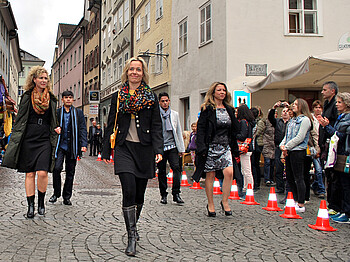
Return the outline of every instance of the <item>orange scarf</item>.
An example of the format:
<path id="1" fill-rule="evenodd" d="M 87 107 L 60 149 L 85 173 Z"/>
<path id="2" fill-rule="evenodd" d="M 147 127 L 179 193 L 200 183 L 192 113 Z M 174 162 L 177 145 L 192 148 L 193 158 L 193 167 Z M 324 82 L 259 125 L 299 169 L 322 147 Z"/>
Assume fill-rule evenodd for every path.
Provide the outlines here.
<path id="1" fill-rule="evenodd" d="M 33 107 L 33 108 L 37 114 L 44 114 L 47 109 L 49 108 L 50 96 L 50 95 L 47 88 L 45 88 L 43 92 L 38 92 L 35 87 L 32 92 L 31 99 Z"/>

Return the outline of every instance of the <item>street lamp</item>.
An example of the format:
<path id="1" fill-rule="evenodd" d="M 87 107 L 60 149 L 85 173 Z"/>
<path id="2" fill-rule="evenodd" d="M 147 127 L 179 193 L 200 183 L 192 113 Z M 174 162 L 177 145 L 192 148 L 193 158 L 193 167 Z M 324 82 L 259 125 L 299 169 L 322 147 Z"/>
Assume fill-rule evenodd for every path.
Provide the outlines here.
<path id="1" fill-rule="evenodd" d="M 157 53 L 143 52 L 139 52 L 141 53 L 137 56 L 140 57 L 146 62 L 147 66 L 148 66 L 150 58 L 153 56 L 160 56 L 166 60 L 167 64 L 168 67 L 168 62 L 167 58 L 169 55 L 170 54 Z"/>

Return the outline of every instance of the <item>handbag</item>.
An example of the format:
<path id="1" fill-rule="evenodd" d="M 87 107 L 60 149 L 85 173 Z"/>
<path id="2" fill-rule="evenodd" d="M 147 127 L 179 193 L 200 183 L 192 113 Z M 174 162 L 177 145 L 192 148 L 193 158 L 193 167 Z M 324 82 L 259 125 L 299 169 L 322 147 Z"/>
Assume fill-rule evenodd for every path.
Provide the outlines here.
<path id="1" fill-rule="evenodd" d="M 336 162 L 334 166 L 334 170 L 339 172 L 348 173 L 349 175 L 350 171 L 350 160 L 349 156 L 343 155 L 337 155 L 337 157 Z"/>
<path id="2" fill-rule="evenodd" d="M 118 130 L 117 122 L 117 118 L 119 109 L 119 93 L 118 91 L 117 100 L 117 106 L 116 111 L 115 122 L 113 132 L 110 136 L 110 139 L 111 149 L 114 149 L 115 145 L 115 142 Z"/>
<path id="3" fill-rule="evenodd" d="M 327 161 L 326 160 L 325 168 L 333 168 L 336 162 L 337 158 L 337 147 L 339 139 L 339 138 L 335 132 L 331 138 L 330 141 L 329 145 Z"/>
<path id="4" fill-rule="evenodd" d="M 238 140 L 237 142 L 238 144 L 239 151 L 243 153 L 241 154 L 246 154 L 248 152 L 250 143 L 251 143 L 252 139 L 250 138 L 246 138 L 244 142 L 243 140 L 243 142 Z"/>

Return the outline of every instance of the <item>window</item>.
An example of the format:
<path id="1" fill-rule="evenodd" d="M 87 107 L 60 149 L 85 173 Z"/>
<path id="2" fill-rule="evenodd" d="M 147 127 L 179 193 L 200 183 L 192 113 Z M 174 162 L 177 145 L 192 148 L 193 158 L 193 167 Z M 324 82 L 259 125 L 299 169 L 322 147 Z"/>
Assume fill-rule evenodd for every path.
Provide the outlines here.
<path id="1" fill-rule="evenodd" d="M 108 44 L 107 42 L 108 46 L 111 42 L 111 25 L 109 22 L 108 27 Z"/>
<path id="2" fill-rule="evenodd" d="M 105 50 L 106 46 L 106 32 L 104 29 L 103 34 L 103 47 Z"/>
<path id="3" fill-rule="evenodd" d="M 150 29 L 150 2 L 148 2 L 145 6 L 145 23 L 144 27 L 145 25 L 144 29 L 146 29 L 143 31 L 146 31 Z"/>
<path id="4" fill-rule="evenodd" d="M 111 74 L 111 67 L 110 63 L 107 67 L 107 84 L 108 86 L 110 82 L 112 77 Z"/>
<path id="5" fill-rule="evenodd" d="M 123 28 L 123 8 L 122 5 L 118 11 L 118 32 L 120 32 Z"/>
<path id="6" fill-rule="evenodd" d="M 117 62 L 115 61 L 113 65 L 113 71 L 114 81 L 117 81 L 118 77 L 117 72 Z"/>
<path id="7" fill-rule="evenodd" d="M 124 55 L 124 65 L 125 65 L 129 58 L 129 54 L 127 51 Z"/>
<path id="8" fill-rule="evenodd" d="M 292 34 L 318 34 L 318 11 L 317 0 L 287 0 L 288 14 L 288 29 L 287 33 Z"/>
<path id="9" fill-rule="evenodd" d="M 140 34 L 141 34 L 140 30 L 141 24 L 141 17 L 142 16 L 138 15 L 136 21 L 136 40 L 139 40 L 140 38 Z"/>
<path id="10" fill-rule="evenodd" d="M 21 96 L 24 92 L 23 86 L 19 86 L 18 91 L 18 96 Z"/>
<path id="11" fill-rule="evenodd" d="M 156 20 L 162 17 L 163 15 L 163 0 L 156 0 Z"/>
<path id="12" fill-rule="evenodd" d="M 105 89 L 106 85 L 106 72 L 104 71 L 103 70 L 102 79 L 104 87 Z"/>
<path id="13" fill-rule="evenodd" d="M 78 97 L 75 95 L 77 94 L 76 91 L 76 84 L 74 84 L 73 91 L 73 92 L 74 97 Z"/>
<path id="14" fill-rule="evenodd" d="M 204 44 L 211 40 L 212 36 L 211 29 L 211 5 L 212 4 L 208 3 L 200 9 L 200 44 Z"/>
<path id="15" fill-rule="evenodd" d="M 126 26 L 129 22 L 129 0 L 126 0 L 124 3 L 124 26 Z"/>
<path id="16" fill-rule="evenodd" d="M 74 54 L 74 66 L 76 66 L 76 64 L 77 52 L 75 49 Z"/>
<path id="17" fill-rule="evenodd" d="M 65 75 L 65 61 L 63 64 L 63 75 Z"/>
<path id="18" fill-rule="evenodd" d="M 114 28 L 115 32 L 118 32 L 119 31 L 118 26 L 118 22 L 117 24 L 118 21 L 118 17 L 116 12 L 113 17 Z"/>
<path id="19" fill-rule="evenodd" d="M 122 63 L 123 60 L 121 56 L 118 60 L 118 73 L 119 77 L 121 77 L 123 68 L 123 61 Z"/>
<path id="20" fill-rule="evenodd" d="M 22 71 L 20 72 L 19 73 L 19 77 L 24 77 L 24 72 Z"/>
<path id="21" fill-rule="evenodd" d="M 72 70 L 73 56 L 71 53 L 70 60 L 70 70 Z"/>
<path id="22" fill-rule="evenodd" d="M 79 80 L 78 82 L 77 93 L 77 97 L 80 98 L 80 87 L 81 85 Z"/>
<path id="23" fill-rule="evenodd" d="M 82 61 L 81 60 L 81 46 L 79 46 L 78 57 L 78 62 Z"/>
<path id="24" fill-rule="evenodd" d="M 162 56 L 158 55 L 157 57 L 156 55 L 156 60 L 155 65 L 156 73 L 161 73 L 163 69 Z M 163 41 L 161 41 L 157 43 L 156 49 L 156 53 L 158 54 L 162 54 L 163 52 Z"/>
<path id="25" fill-rule="evenodd" d="M 67 57 L 66 64 L 66 70 L 67 74 L 69 70 L 69 63 L 68 65 L 69 62 Z"/>
<path id="26" fill-rule="evenodd" d="M 179 23 L 179 56 L 183 55 L 183 54 L 187 53 L 187 17 L 186 19 Z"/>

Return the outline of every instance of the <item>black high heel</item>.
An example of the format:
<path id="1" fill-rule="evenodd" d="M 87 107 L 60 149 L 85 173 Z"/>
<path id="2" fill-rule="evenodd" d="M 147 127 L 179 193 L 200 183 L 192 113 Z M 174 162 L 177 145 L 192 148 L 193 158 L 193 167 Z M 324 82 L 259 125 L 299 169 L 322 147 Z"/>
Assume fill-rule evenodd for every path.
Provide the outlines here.
<path id="1" fill-rule="evenodd" d="M 207 204 L 206 209 L 207 207 L 208 217 L 216 217 L 216 212 L 214 211 L 215 212 L 210 212 Z"/>
<path id="2" fill-rule="evenodd" d="M 221 200 L 220 204 L 224 213 L 225 213 L 225 216 L 232 216 L 232 211 L 231 210 L 227 211 L 225 210 L 223 204 Z"/>

